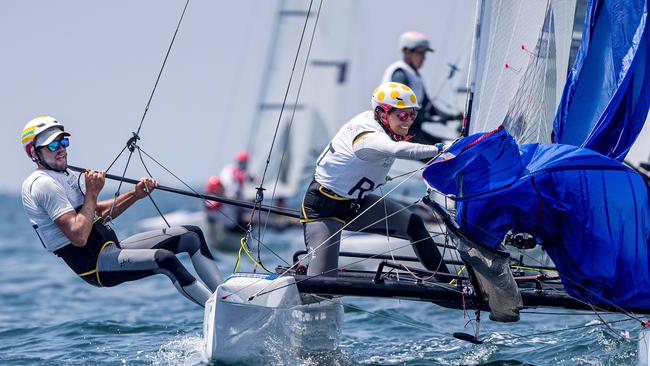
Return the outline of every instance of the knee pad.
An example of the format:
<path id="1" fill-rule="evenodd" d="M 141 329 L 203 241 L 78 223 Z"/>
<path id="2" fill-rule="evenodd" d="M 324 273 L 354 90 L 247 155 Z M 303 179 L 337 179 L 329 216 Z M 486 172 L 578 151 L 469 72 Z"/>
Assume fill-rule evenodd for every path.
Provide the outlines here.
<path id="1" fill-rule="evenodd" d="M 209 249 L 204 235 L 202 231 L 198 226 L 190 225 L 183 225 L 182 227 L 189 231 L 188 232 L 188 233 L 192 233 L 197 235 L 199 240 L 200 247 L 199 248 L 201 254 L 211 259 L 214 259 Z M 185 235 L 187 234 L 182 234 Z"/>
<path id="2" fill-rule="evenodd" d="M 154 259 L 160 268 L 166 271 L 170 274 L 172 281 L 177 281 L 182 286 L 188 285 L 194 282 L 195 278 L 191 275 L 174 254 L 170 251 L 162 249 L 157 249 L 154 255 Z"/>

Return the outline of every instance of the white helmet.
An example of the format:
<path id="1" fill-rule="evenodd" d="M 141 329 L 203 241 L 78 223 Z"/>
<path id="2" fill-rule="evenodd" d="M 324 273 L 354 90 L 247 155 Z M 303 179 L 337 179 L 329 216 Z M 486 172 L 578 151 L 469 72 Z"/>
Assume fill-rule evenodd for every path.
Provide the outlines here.
<path id="1" fill-rule="evenodd" d="M 35 156 L 35 148 L 39 146 L 43 146 L 47 145 L 60 135 L 69 136 L 71 135 L 69 133 L 64 131 L 64 126 L 51 116 L 38 116 L 27 123 L 22 131 L 21 137 L 21 141 L 26 153 L 33 161 L 37 161 L 37 156 Z"/>
<path id="2" fill-rule="evenodd" d="M 381 106 L 386 110 L 389 107 L 400 109 L 409 108 L 419 109 L 420 107 L 415 94 L 410 87 L 404 84 L 395 82 L 388 82 L 380 85 L 374 90 L 371 101 L 373 110 Z"/>
<path id="3" fill-rule="evenodd" d="M 420 32 L 414 31 L 410 31 L 402 34 L 399 40 L 399 45 L 400 51 L 405 48 L 409 49 L 424 48 L 428 51 L 433 52 L 434 50 L 430 48 L 429 41 L 426 35 Z"/>

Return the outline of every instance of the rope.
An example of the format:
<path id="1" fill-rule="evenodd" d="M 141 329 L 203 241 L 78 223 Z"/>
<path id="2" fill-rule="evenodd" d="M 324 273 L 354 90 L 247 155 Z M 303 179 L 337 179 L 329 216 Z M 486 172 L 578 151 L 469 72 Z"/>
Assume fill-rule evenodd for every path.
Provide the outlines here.
<path id="1" fill-rule="evenodd" d="M 309 17 L 313 3 L 313 0 L 311 0 L 310 3 L 302 30 L 301 35 L 296 53 L 294 58 L 293 65 L 291 71 L 290 76 L 285 93 L 276 125 L 273 136 L 262 177 L 261 180 L 259 189 L 262 190 L 266 174 L 269 166 L 272 153 L 273 149 L 277 136 L 278 131 L 280 126 L 282 114 L 283 114 L 291 84 L 302 45 Z"/>
<path id="2" fill-rule="evenodd" d="M 132 138 L 130 138 L 125 146 L 109 166 L 108 171 L 127 148 L 131 151 L 130 152 L 119 183 L 112 202 L 110 210 L 105 222 L 112 222 L 112 217 L 118 196 L 123 183 L 123 181 L 130 163 L 132 155 L 136 146 L 136 140 L 140 139 L 139 134 L 156 90 L 163 71 L 177 35 L 190 0 L 187 0 L 184 7 L 173 36 L 165 56 L 147 103 L 136 133 L 134 133 Z M 154 207 L 155 205 L 157 210 L 158 208 L 154 201 Z"/>
<path id="3" fill-rule="evenodd" d="M 195 193 L 198 196 L 204 196 L 199 193 L 193 188 L 161 163 L 142 149 L 138 147 L 139 151 L 140 151 L 167 172 L 180 182 L 191 191 Z M 276 257 L 283 262 L 288 265 L 290 264 L 283 258 L 268 246 L 262 241 L 256 238 L 257 242 L 261 245 Z M 218 212 L 227 219 L 246 234 L 247 230 L 240 225 L 232 218 L 227 215 L 221 211 Z M 209 201 L 204 199 L 204 203 L 205 202 Z"/>
<path id="4" fill-rule="evenodd" d="M 253 262 L 256 267 L 259 267 L 270 273 L 270 271 L 264 267 L 261 263 L 255 260 L 250 253 L 247 246 L 247 239 L 248 238 L 244 237 L 240 239 L 240 248 L 238 251 L 237 259 L 236 264 L 233 270 L 233 273 L 236 273 L 239 267 L 241 261 L 241 257 L 242 251 L 244 252 L 249 259 Z"/>
<path id="5" fill-rule="evenodd" d="M 322 6 L 323 0 L 321 0 L 317 12 L 307 53 L 301 76 L 301 77 L 298 89 L 293 105 L 292 114 L 289 122 L 288 129 L 291 130 L 294 120 L 299 98 L 302 88 L 307 66 L 309 62 L 311 51 Z M 283 151 L 275 182 L 273 188 L 271 198 L 272 203 L 274 200 L 279 180 L 287 151 L 288 147 L 284 147 Z M 265 235 L 270 214 L 270 212 L 267 212 L 264 228 L 260 237 L 261 239 Z"/>
<path id="6" fill-rule="evenodd" d="M 313 4 L 313 0 L 311 0 L 306 15 L 302 30 L 301 35 L 288 82 L 278 118 L 275 128 L 272 140 L 259 187 L 257 187 L 257 193 L 255 202 L 255 206 L 260 205 L 263 200 L 264 182 L 269 166 L 274 146 L 282 119 L 282 117 L 290 89 L 305 34 L 309 18 Z M 315 29 L 320 13 L 320 5 L 317 16 L 307 56 L 304 67 L 296 100 L 298 99 L 302 85 L 310 51 L 312 46 Z M 258 221 L 261 222 L 261 211 L 254 207 L 251 214 L 247 231 L 247 236 L 251 234 L 252 228 L 251 224 L 256 212 L 258 213 Z M 281 169 L 279 170 L 272 197 L 274 197 Z M 260 254 L 260 246 L 258 242 L 257 248 L 258 260 L 261 263 Z M 260 227 L 258 227 L 258 238 L 261 239 L 263 234 Z M 291 119 L 292 124 L 296 107 L 294 103 L 293 113 Z M 268 215 L 266 222 L 268 224 Z M 322 7 L 322 0 L 320 4 Z"/>

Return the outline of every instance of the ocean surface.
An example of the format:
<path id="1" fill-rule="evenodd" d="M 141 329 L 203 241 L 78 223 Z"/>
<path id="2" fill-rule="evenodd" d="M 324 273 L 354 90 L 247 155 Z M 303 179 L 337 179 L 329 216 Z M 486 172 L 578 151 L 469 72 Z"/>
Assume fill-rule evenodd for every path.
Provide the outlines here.
<path id="1" fill-rule="evenodd" d="M 24 216 L 19 195 L 1 194 L 0 203 L 0 365 L 201 365 L 200 351 L 202 332 L 203 309 L 183 298 L 165 276 L 156 276 L 110 288 L 95 288 L 76 277 L 59 258 L 45 251 Z M 475 345 L 452 338 L 454 332 L 473 332 L 473 323 L 460 311 L 445 309 L 429 303 L 351 297 L 342 299 L 347 306 L 339 350 L 325 354 L 309 355 L 271 350 L 260 365 L 606 365 L 630 365 L 636 362 L 636 338 L 641 326 L 621 315 L 601 315 L 607 321 L 619 321 L 608 326 L 601 325 L 596 315 L 585 312 L 546 310 L 525 311 L 517 324 L 502 324 L 489 321 L 484 313 L 481 327 L 482 345 Z M 116 230 L 121 238 L 137 232 L 139 220 L 157 215 L 150 202 L 142 201 L 116 221 Z M 300 249 L 301 230 L 294 230 L 279 234 L 267 233 L 264 242 L 289 261 L 293 251 Z M 197 210 L 201 202 L 160 192 L 155 197 L 165 213 L 179 209 Z M 223 274 L 232 271 L 236 256 L 214 251 Z M 264 260 L 272 267 L 281 262 L 275 256 L 267 255 Z M 243 262 L 241 270 L 251 270 L 250 262 Z"/>

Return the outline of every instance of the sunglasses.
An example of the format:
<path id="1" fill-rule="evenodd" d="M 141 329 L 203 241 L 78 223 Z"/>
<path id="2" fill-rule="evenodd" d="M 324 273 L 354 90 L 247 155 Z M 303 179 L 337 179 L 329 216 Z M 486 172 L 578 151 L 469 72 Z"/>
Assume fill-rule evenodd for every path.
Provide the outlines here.
<path id="1" fill-rule="evenodd" d="M 409 111 L 402 111 L 397 114 L 398 117 L 400 121 L 405 122 L 410 118 L 411 119 L 415 119 L 417 116 L 417 111 L 413 110 Z"/>
<path id="2" fill-rule="evenodd" d="M 59 148 L 61 146 L 65 147 L 66 149 L 69 145 L 69 140 L 66 136 L 60 140 L 56 140 L 51 142 L 47 145 L 46 145 L 48 149 L 52 152 L 56 152 Z"/>

